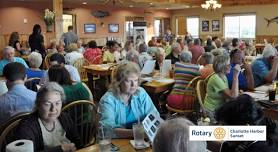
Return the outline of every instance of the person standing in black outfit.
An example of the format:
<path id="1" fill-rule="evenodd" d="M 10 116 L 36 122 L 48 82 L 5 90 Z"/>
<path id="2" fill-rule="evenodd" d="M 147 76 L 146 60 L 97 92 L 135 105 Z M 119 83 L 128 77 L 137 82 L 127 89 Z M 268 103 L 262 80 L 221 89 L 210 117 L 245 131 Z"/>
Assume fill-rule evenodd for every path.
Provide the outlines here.
<path id="1" fill-rule="evenodd" d="M 32 52 L 37 50 L 42 56 L 44 58 L 46 55 L 44 43 L 44 39 L 42 34 L 41 33 L 41 26 L 39 24 L 35 24 L 33 28 L 33 32 L 29 37 L 29 45 L 31 48 L 31 50 Z"/>

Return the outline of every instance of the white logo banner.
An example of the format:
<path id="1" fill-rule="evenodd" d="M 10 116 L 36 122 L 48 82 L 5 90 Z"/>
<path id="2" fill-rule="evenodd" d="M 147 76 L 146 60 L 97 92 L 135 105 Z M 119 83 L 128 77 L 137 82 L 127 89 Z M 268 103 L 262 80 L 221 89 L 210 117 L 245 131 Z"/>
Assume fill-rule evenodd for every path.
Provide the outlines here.
<path id="1" fill-rule="evenodd" d="M 189 135 L 189 139 L 192 141 L 223 141 L 221 140 L 230 141 L 256 141 L 254 140 L 261 141 L 266 141 L 266 126 L 190 126 Z"/>

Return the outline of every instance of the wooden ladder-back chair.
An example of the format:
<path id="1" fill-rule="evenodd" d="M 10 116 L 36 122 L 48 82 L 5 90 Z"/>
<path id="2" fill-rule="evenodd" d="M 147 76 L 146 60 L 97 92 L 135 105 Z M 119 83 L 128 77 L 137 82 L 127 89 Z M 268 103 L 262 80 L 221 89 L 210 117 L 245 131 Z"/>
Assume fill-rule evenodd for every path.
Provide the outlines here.
<path id="1" fill-rule="evenodd" d="M 8 143 L 12 142 L 15 132 L 14 131 L 16 130 L 14 130 L 18 125 L 21 120 L 30 114 L 31 113 L 26 112 L 25 113 L 21 113 L 16 115 L 12 117 L 2 126 L 1 125 L 0 144 L 0 148 L 1 152 L 5 152 L 5 148 Z"/>
<path id="2" fill-rule="evenodd" d="M 200 109 L 203 117 L 205 118 L 207 116 L 205 110 L 204 105 L 204 101 L 206 94 L 206 85 L 205 80 L 199 80 L 197 83 L 196 90 L 197 98 L 199 102 L 200 106 Z"/>
<path id="3" fill-rule="evenodd" d="M 62 108 L 62 111 L 68 113 L 71 117 L 73 120 L 74 124 L 76 127 L 78 131 L 79 135 L 81 139 L 81 144 L 85 147 L 94 144 L 96 140 L 97 126 L 98 119 L 97 116 L 97 108 L 93 102 L 92 101 L 82 100 L 78 100 L 80 101 L 75 101 L 67 105 Z"/>
<path id="4" fill-rule="evenodd" d="M 204 79 L 205 83 L 207 84 L 211 76 L 215 74 L 215 72 L 214 72 L 208 76 Z"/>
<path id="5" fill-rule="evenodd" d="M 32 78 L 30 78 L 25 81 L 25 86 L 29 89 L 36 92 L 38 91 L 38 89 L 37 84 L 38 86 L 40 82 L 40 78 L 36 77 Z"/>
<path id="6" fill-rule="evenodd" d="M 183 115 L 187 115 L 195 111 L 194 106 L 194 102 L 191 105 L 189 105 L 187 106 L 192 108 L 186 109 L 177 109 L 172 107 L 167 104 L 166 105 L 167 109 L 171 112 L 172 112 Z M 188 88 L 190 87 L 195 88 L 198 80 L 202 79 L 200 78 L 202 77 L 198 76 L 196 77 L 195 77 L 190 81 L 186 87 Z M 184 95 L 189 95 L 194 97 L 194 101 L 197 100 L 195 99 L 196 97 L 195 89 L 193 89 L 192 92 L 185 92 Z M 188 101 L 183 101 L 186 102 Z"/>
<path id="7" fill-rule="evenodd" d="M 114 75 L 116 71 L 116 66 L 118 65 L 114 64 L 116 65 L 111 65 L 113 66 L 109 67 L 108 72 L 112 72 L 110 74 L 110 81 L 112 82 Z"/>
<path id="8" fill-rule="evenodd" d="M 194 88 L 196 87 L 198 81 L 202 79 L 201 76 L 197 76 L 195 77 L 188 83 L 187 88 L 191 87 Z"/>
<path id="9" fill-rule="evenodd" d="M 102 55 L 99 55 L 97 56 L 92 60 L 89 61 L 91 65 L 92 64 L 102 64 Z"/>
<path id="10" fill-rule="evenodd" d="M 85 69 L 84 70 L 83 66 L 91 65 L 90 64 L 85 58 L 81 58 L 77 59 L 74 63 L 73 66 L 77 68 L 78 71 L 82 82 L 86 83 L 88 82 L 87 73 Z"/>
<path id="11" fill-rule="evenodd" d="M 82 83 L 82 84 L 89 93 L 89 99 L 92 100 L 93 100 L 93 95 L 91 91 L 88 86 L 84 83 Z M 96 104 L 94 100 L 93 102 L 95 104 Z"/>

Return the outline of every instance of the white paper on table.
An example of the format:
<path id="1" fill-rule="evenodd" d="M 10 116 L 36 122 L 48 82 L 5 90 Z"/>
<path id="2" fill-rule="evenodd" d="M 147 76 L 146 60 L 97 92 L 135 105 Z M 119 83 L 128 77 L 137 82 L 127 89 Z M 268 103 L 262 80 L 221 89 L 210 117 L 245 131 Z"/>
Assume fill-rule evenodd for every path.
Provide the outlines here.
<path id="1" fill-rule="evenodd" d="M 150 82 L 154 79 L 151 77 L 142 77 L 141 80 L 149 82 Z"/>
<path id="2" fill-rule="evenodd" d="M 158 81 L 156 82 L 167 83 L 172 83 L 176 81 L 174 79 L 162 78 L 155 81 Z"/>
<path id="3" fill-rule="evenodd" d="M 155 67 L 155 62 L 157 61 L 153 60 L 147 60 L 145 64 L 144 65 L 143 69 L 141 70 L 141 74 L 148 74 L 152 73 Z"/>
<path id="4" fill-rule="evenodd" d="M 274 87 L 271 85 L 263 85 L 259 87 L 257 87 L 253 90 L 264 92 L 268 92 L 269 88 L 270 89 Z"/>
<path id="5" fill-rule="evenodd" d="M 172 68 L 171 61 L 172 60 L 164 60 L 162 66 L 162 71 L 161 71 L 163 76 L 167 76 L 167 75 L 171 69 Z"/>
<path id="6" fill-rule="evenodd" d="M 269 98 L 267 93 L 259 93 L 249 92 L 245 92 L 243 93 L 249 95 L 256 100 L 268 100 L 268 98 Z"/>
<path id="7" fill-rule="evenodd" d="M 158 115 L 157 115 L 153 112 L 149 114 L 145 117 L 145 118 L 142 123 L 143 123 L 144 130 L 147 135 L 149 138 L 152 143 L 157 132 L 160 127 L 160 125 L 165 121 Z"/>

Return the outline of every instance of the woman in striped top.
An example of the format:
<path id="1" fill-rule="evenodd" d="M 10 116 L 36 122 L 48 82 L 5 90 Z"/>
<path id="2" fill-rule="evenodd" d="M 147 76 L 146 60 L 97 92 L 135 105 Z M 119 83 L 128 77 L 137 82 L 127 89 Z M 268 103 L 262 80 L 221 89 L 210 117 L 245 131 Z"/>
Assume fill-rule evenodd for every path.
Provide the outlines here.
<path id="1" fill-rule="evenodd" d="M 187 86 L 191 80 L 195 77 L 200 75 L 199 70 L 199 66 L 195 64 L 191 64 L 192 55 L 190 51 L 185 51 L 181 53 L 180 58 L 180 62 L 176 62 L 174 71 L 175 75 L 175 84 L 170 94 L 167 98 L 168 104 L 171 107 L 178 109 L 191 109 L 193 108 L 194 98 L 194 88 L 190 87 L 187 87 Z"/>

